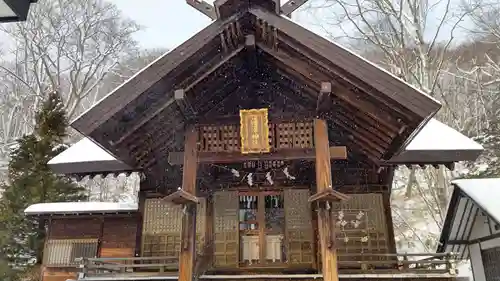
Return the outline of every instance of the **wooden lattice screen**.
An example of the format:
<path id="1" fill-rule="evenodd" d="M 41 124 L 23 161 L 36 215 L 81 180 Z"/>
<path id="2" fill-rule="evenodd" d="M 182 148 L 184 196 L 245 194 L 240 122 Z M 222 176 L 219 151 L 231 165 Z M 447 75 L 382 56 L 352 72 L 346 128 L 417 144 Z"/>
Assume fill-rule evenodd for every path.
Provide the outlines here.
<path id="1" fill-rule="evenodd" d="M 272 150 L 292 148 L 313 148 L 313 122 L 286 122 L 275 124 L 269 123 L 269 142 Z M 203 152 L 218 152 L 222 151 L 227 152 L 239 152 L 241 143 L 240 138 L 240 130 L 238 125 L 224 125 L 218 126 L 208 125 L 199 127 L 200 144 L 201 145 L 199 150 Z"/>
<path id="2" fill-rule="evenodd" d="M 313 230 L 311 218 L 311 211 L 308 199 L 310 193 L 308 189 L 286 189 L 284 192 L 284 200 L 286 224 L 286 234 L 285 232 L 286 239 L 287 259 L 290 264 L 313 264 Z"/>
<path id="3" fill-rule="evenodd" d="M 332 207 L 337 221 L 336 230 L 336 245 L 339 256 L 339 261 L 368 261 L 376 259 L 383 259 L 383 257 L 376 257 L 363 255 L 363 253 L 368 253 L 379 254 L 388 253 L 387 232 L 387 224 L 384 212 L 382 194 L 372 193 L 368 194 L 350 194 L 351 198 L 347 201 L 340 203 L 334 203 Z M 321 261 L 320 254 L 318 250 L 318 261 Z"/>
<path id="4" fill-rule="evenodd" d="M 178 256 L 181 243 L 181 239 L 182 207 L 160 199 L 147 199 L 145 203 L 145 211 L 143 224 L 142 243 L 142 256 L 149 257 L 166 257 Z M 197 243 L 196 247 L 198 252 L 203 251 L 203 246 L 206 221 L 206 198 L 200 198 L 200 203 L 197 207 L 197 212 L 196 237 Z"/>
<path id="5" fill-rule="evenodd" d="M 310 193 L 308 189 L 287 189 L 284 191 L 285 209 L 285 218 L 286 222 L 285 227 L 286 231 L 285 235 L 286 239 L 287 259 L 288 263 L 293 264 L 313 264 L 313 239 L 314 235 L 311 218 L 311 210 L 307 201 L 309 197 Z"/>
<path id="6" fill-rule="evenodd" d="M 238 212 L 239 204 L 237 191 L 221 191 L 215 193 L 213 197 L 214 215 L 214 254 L 213 259 L 214 263 L 214 267 L 237 267 L 239 260 L 238 251 L 239 253 L 239 239 L 238 226 L 239 228 Z"/>

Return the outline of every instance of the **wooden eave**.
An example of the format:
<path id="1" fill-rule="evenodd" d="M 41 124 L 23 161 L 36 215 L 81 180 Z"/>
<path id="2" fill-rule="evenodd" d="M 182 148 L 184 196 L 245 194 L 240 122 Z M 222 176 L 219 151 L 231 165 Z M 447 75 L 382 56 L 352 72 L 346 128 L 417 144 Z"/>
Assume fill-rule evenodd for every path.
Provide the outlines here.
<path id="1" fill-rule="evenodd" d="M 288 96 L 298 104 L 304 100 L 312 113 L 323 82 L 332 83 L 332 91 L 327 100 L 332 104 L 327 111 L 321 113 L 322 118 L 328 119 L 331 130 L 340 128 L 348 134 L 354 149 L 364 153 L 373 163 L 388 160 L 405 146 L 403 145 L 440 109 L 440 104 L 428 96 L 361 58 L 288 20 L 261 8 L 251 7 L 248 11 L 213 23 L 180 46 L 156 61 L 118 88 L 72 123 L 72 127 L 91 137 L 127 164 L 139 168 L 149 167 L 156 162 L 165 160 L 169 151 L 182 150 L 184 125 L 200 112 L 207 114 L 216 106 L 221 106 L 239 90 L 238 77 L 253 73 L 247 64 L 250 56 L 259 61 L 256 67 L 270 66 L 283 81 L 282 85 L 295 94 Z M 180 101 L 174 95 L 178 89 L 183 90 L 188 99 Z M 245 60 L 245 67 L 240 63 Z"/>

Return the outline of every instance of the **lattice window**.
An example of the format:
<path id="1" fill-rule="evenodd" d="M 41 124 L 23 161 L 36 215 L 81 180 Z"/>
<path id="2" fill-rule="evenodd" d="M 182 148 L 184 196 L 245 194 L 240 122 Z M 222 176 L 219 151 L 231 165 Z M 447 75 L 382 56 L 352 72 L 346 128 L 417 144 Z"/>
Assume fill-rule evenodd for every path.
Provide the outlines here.
<path id="1" fill-rule="evenodd" d="M 340 203 L 332 203 L 333 213 L 337 219 L 336 232 L 336 243 L 340 261 L 359 261 L 380 260 L 384 257 L 376 257 L 363 255 L 363 253 L 371 253 L 375 254 L 388 252 L 387 235 L 387 226 L 384 213 L 382 194 L 352 194 L 350 200 Z"/>
<path id="2" fill-rule="evenodd" d="M 97 253 L 98 243 L 98 239 L 61 239 L 57 240 L 48 240 L 45 247 L 44 258 L 44 266 L 72 266 L 76 265 L 75 259 L 79 258 L 92 258 L 96 257 Z"/>
<path id="3" fill-rule="evenodd" d="M 309 148 L 313 147 L 313 123 L 309 122 L 300 122 L 295 124 L 295 128 L 294 145 L 295 148 Z"/>
<path id="4" fill-rule="evenodd" d="M 182 212 L 182 207 L 160 199 L 147 199 L 145 203 L 145 210 L 143 226 L 142 248 L 142 255 L 152 257 L 163 257 L 165 256 L 174 257 L 179 255 L 181 242 Z M 206 230 L 206 198 L 200 198 L 200 202 L 197 206 L 196 231 L 196 248 L 199 253 L 203 251 L 205 228 Z"/>
<path id="5" fill-rule="evenodd" d="M 294 143 L 295 125 L 294 123 L 280 123 L 282 124 L 277 124 L 276 129 L 277 139 L 278 139 L 276 143 L 276 148 L 293 148 Z"/>
<path id="6" fill-rule="evenodd" d="M 284 192 L 284 204 L 285 208 L 287 247 L 287 259 L 290 264 L 313 264 L 313 230 L 311 218 L 311 212 L 310 205 L 308 201 L 310 194 L 309 190 L 305 189 L 286 189 Z"/>
<path id="7" fill-rule="evenodd" d="M 275 148 L 279 149 L 286 148 L 313 148 L 313 122 L 298 122 L 296 123 L 283 123 L 277 124 L 276 129 L 277 140 Z"/>
<path id="8" fill-rule="evenodd" d="M 272 149 L 301 148 L 311 148 L 314 146 L 313 139 L 313 122 L 285 122 L 275 124 L 269 123 L 269 144 Z M 215 125 L 208 125 L 199 127 L 200 137 L 199 141 L 200 145 L 199 150 L 203 152 L 235 152 L 240 151 L 240 146 L 241 142 L 240 137 L 240 130 L 239 125 L 223 125 L 219 126 Z"/>
<path id="9" fill-rule="evenodd" d="M 181 206 L 170 203 L 160 199 L 147 199 L 145 202 L 145 208 L 143 225 L 142 248 L 142 256 L 151 257 L 162 257 L 167 256 L 171 257 L 178 256 L 180 248 L 181 236 L 180 238 L 182 209 Z"/>
<path id="10" fill-rule="evenodd" d="M 240 138 L 239 127 L 235 125 L 224 125 L 222 126 L 204 126 L 200 127 L 200 151 L 209 152 L 218 152 L 223 151 L 227 152 L 240 151 Z"/>
<path id="11" fill-rule="evenodd" d="M 496 248 L 487 249 L 482 251 L 481 253 L 485 274 L 486 280 L 484 281 L 500 281 L 500 247 L 496 247 Z"/>

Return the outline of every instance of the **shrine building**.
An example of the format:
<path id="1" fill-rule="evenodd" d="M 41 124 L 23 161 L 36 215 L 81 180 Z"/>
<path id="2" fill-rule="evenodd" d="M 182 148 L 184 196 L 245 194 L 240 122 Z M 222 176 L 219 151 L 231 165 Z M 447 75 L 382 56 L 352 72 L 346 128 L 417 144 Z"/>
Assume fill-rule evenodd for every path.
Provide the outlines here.
<path id="1" fill-rule="evenodd" d="M 54 171 L 77 177 L 127 173 L 140 176 L 139 204 L 99 203 L 50 203 L 33 205 L 25 211 L 29 215 L 46 217 L 49 224 L 44 254 L 43 281 L 154 280 L 251 280 L 260 281 L 292 279 L 306 281 L 369 280 L 455 280 L 457 276 L 453 253 L 398 254 L 396 250 L 390 200 L 392 180 L 397 166 L 445 166 L 452 170 L 455 162 L 475 160 L 484 149 L 480 145 L 433 118 L 442 105 L 435 99 L 348 50 L 286 19 L 303 1 L 291 1 L 281 6 L 278 0 L 217 0 L 213 6 L 205 2 L 188 0 L 189 4 L 213 19 L 211 24 L 178 47 L 159 58 L 112 92 L 75 120 L 71 126 L 86 137 L 49 162 Z"/>

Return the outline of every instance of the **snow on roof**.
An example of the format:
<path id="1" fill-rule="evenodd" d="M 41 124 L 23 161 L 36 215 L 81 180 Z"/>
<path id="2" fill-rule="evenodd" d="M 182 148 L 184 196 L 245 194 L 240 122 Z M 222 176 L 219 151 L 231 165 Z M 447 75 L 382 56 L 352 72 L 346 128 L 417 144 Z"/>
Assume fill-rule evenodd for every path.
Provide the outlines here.
<path id="1" fill-rule="evenodd" d="M 136 212 L 138 209 L 138 205 L 135 203 L 126 203 L 104 202 L 60 202 L 56 203 L 40 203 L 31 205 L 23 211 L 27 215 L 42 215 L 65 214 L 90 213 L 106 213 L 129 212 Z"/>
<path id="2" fill-rule="evenodd" d="M 498 201 L 500 197 L 500 178 L 488 178 L 484 179 L 465 179 L 455 180 L 451 183 L 455 185 L 460 189 L 477 204 L 493 219 L 498 223 L 500 223 L 500 205 Z"/>
<path id="3" fill-rule="evenodd" d="M 483 150 L 483 147 L 478 143 L 443 123 L 433 118 L 429 121 L 408 145 L 404 150 L 476 150 Z"/>
<path id="4" fill-rule="evenodd" d="M 453 252 L 459 254 L 459 259 L 467 259 L 469 255 L 466 243 L 462 244 L 452 243 L 449 241 L 469 241 L 473 238 L 472 233 L 477 218 L 483 213 L 496 223 L 500 223 L 500 204 L 497 203 L 500 196 L 500 178 L 487 178 L 485 179 L 461 179 L 452 181 L 454 187 L 450 202 L 448 206 L 439 241 L 437 252 Z"/>
<path id="5" fill-rule="evenodd" d="M 83 138 L 83 139 L 71 146 L 71 148 L 64 151 L 49 161 L 48 164 L 72 163 L 77 162 L 103 161 L 108 161 L 117 160 L 114 156 L 96 144 L 88 138 Z"/>
<path id="6" fill-rule="evenodd" d="M 483 146 L 454 129 L 433 118 L 421 130 L 405 148 L 400 154 L 394 156 L 389 162 L 398 163 L 440 163 L 464 161 L 475 161 L 483 150 Z"/>
<path id="7" fill-rule="evenodd" d="M 90 139 L 85 137 L 49 161 L 48 165 L 56 172 L 64 174 L 102 172 L 127 171 L 131 171 L 132 168 L 118 159 L 110 153 L 95 143 Z"/>

